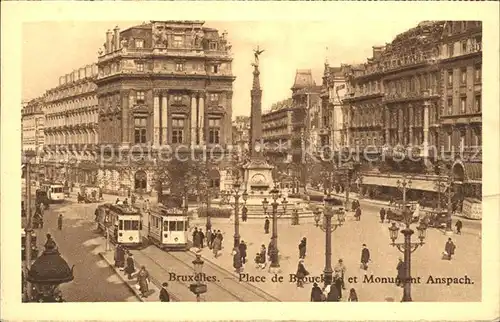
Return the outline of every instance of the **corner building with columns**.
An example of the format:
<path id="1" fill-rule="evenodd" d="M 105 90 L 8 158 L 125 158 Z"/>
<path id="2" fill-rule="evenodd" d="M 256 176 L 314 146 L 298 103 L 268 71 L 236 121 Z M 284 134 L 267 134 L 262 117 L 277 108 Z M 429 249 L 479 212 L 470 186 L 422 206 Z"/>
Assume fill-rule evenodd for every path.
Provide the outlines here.
<path id="1" fill-rule="evenodd" d="M 191 155 L 202 151 L 205 147 L 209 150 L 216 148 L 220 152 L 232 144 L 232 86 L 234 79 L 231 68 L 232 59 L 226 33 L 219 34 L 218 30 L 204 26 L 204 21 L 152 21 L 120 31 L 118 27 L 107 32 L 104 50 L 100 50 L 98 60 L 97 95 L 99 103 L 99 138 L 102 145 L 99 162 L 98 181 L 106 193 L 122 193 L 129 190 L 138 193 L 152 193 L 155 189 L 158 151 L 179 151 Z M 219 182 L 224 181 L 224 173 L 216 172 L 218 177 L 213 180 Z"/>

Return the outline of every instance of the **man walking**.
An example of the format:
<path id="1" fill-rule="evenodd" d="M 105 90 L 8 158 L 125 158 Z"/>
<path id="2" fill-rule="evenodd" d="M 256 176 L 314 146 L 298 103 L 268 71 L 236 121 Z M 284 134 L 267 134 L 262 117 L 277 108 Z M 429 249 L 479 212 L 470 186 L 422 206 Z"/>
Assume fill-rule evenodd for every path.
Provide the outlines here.
<path id="1" fill-rule="evenodd" d="M 356 209 L 355 214 L 356 221 L 360 221 L 361 213 L 361 209 L 359 205 L 358 205 Z"/>
<path id="2" fill-rule="evenodd" d="M 268 217 L 266 217 L 264 226 L 265 234 L 269 234 L 269 230 L 270 222 Z"/>
<path id="3" fill-rule="evenodd" d="M 365 270 L 366 271 L 368 267 L 367 263 L 370 261 L 370 253 L 367 247 L 366 248 L 366 244 L 364 244 L 362 245 L 361 260 L 361 268 Z"/>
<path id="4" fill-rule="evenodd" d="M 404 285 L 405 275 L 405 265 L 402 259 L 400 257 L 397 266 L 397 280 L 396 285 L 398 286 L 402 286 Z"/>
<path id="5" fill-rule="evenodd" d="M 385 208 L 383 206 L 380 211 L 380 217 L 381 223 L 384 223 L 386 214 Z"/>
<path id="6" fill-rule="evenodd" d="M 241 259 L 242 264 L 245 264 L 246 262 L 247 250 L 247 246 L 243 240 L 242 240 L 238 246 Z"/>
<path id="7" fill-rule="evenodd" d="M 463 225 L 461 221 L 462 220 L 457 220 L 456 224 L 455 225 L 457 232 L 457 234 L 461 234 L 462 225 Z"/>
<path id="8" fill-rule="evenodd" d="M 345 277 L 346 268 L 344 264 L 342 259 L 339 259 L 337 264 L 335 265 L 334 270 L 335 274 L 338 275 L 341 281 L 341 286 L 345 291 L 344 275 Z"/>
<path id="9" fill-rule="evenodd" d="M 200 228 L 198 232 L 199 236 L 200 244 L 200 248 L 203 248 L 204 247 L 203 243 L 204 243 L 205 236 L 201 228 Z"/>
<path id="10" fill-rule="evenodd" d="M 456 247 L 454 243 L 453 243 L 451 238 L 448 238 L 448 240 L 445 245 L 445 254 L 447 259 L 450 260 L 452 259 L 452 255 L 454 255 L 454 252 Z"/>
<path id="11" fill-rule="evenodd" d="M 299 245 L 298 244 L 299 252 L 299 259 L 305 259 L 306 253 L 306 237 L 303 237 Z"/>
<path id="12" fill-rule="evenodd" d="M 63 220 L 63 215 L 61 214 L 59 214 L 58 221 L 58 230 L 62 230 Z"/>
<path id="13" fill-rule="evenodd" d="M 169 283 L 166 282 L 162 283 L 162 287 L 160 291 L 159 298 L 161 302 L 170 302 L 170 298 L 169 294 L 167 290 L 168 284 Z"/>

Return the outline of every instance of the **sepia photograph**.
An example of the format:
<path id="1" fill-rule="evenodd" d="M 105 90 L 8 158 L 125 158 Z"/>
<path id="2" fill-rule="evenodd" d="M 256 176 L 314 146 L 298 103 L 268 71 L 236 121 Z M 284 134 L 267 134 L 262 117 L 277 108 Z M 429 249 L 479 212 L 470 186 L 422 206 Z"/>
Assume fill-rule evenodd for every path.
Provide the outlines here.
<path id="1" fill-rule="evenodd" d="M 492 156 L 483 147 L 487 136 L 498 136 L 498 118 L 488 122 L 497 132 L 483 132 L 483 110 L 494 108 L 485 102 L 484 87 L 497 87 L 482 77 L 490 67 L 483 56 L 485 22 L 480 18 L 450 19 L 445 15 L 407 15 L 363 23 L 359 19 L 261 20 L 244 18 L 229 21 L 198 15 L 185 19 L 170 12 L 165 18 L 133 19 L 60 20 L 41 19 L 20 23 L 20 99 L 14 108 L 20 120 L 1 118 L 2 124 L 18 121 L 18 131 L 7 134 L 21 143 L 8 148 L 22 157 L 8 166 L 21 168 L 11 187 L 4 181 L 2 189 L 15 189 L 21 204 L 8 207 L 20 211 L 20 226 L 8 226 L 21 251 L 17 293 L 22 303 L 169 302 L 357 302 L 482 303 L 488 285 L 483 269 L 492 249 L 485 248 L 483 162 Z M 498 187 L 498 161 L 494 173 L 494 187 Z M 498 212 L 485 213 L 498 223 Z M 499 199 L 497 190 L 487 196 Z"/>

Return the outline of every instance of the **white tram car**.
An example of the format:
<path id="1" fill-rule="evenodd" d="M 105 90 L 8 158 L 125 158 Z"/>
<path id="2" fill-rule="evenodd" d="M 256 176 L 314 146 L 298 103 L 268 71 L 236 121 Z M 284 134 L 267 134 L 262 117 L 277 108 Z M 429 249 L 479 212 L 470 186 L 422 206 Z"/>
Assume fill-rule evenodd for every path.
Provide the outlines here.
<path id="1" fill-rule="evenodd" d="M 142 245 L 142 217 L 140 212 L 137 208 L 121 205 L 116 205 L 108 203 L 98 206 L 96 220 L 98 225 L 98 229 L 105 234 L 109 233 L 111 242 L 127 246 L 138 246 Z"/>
<path id="2" fill-rule="evenodd" d="M 168 250 L 172 249 L 183 250 L 188 250 L 188 229 L 189 224 L 187 215 L 183 209 L 176 207 L 167 207 L 163 205 L 158 205 L 150 209 L 149 214 L 148 236 L 150 241 L 162 249 Z"/>
<path id="3" fill-rule="evenodd" d="M 50 183 L 46 183 L 42 184 L 41 189 L 46 192 L 47 196 L 49 202 L 53 203 L 60 202 L 64 202 L 66 198 L 66 196 L 64 192 L 64 186 L 60 184 Z"/>

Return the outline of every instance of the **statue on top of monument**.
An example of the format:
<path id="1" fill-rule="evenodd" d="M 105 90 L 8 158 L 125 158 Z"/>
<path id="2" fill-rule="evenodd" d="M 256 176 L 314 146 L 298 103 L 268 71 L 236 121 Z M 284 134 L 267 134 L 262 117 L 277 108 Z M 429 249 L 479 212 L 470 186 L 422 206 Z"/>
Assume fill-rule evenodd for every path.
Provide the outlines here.
<path id="1" fill-rule="evenodd" d="M 254 51 L 254 55 L 255 61 L 252 65 L 256 67 L 260 66 L 259 65 L 259 56 L 266 50 L 260 50 L 259 45 L 256 50 L 255 48 Z"/>

